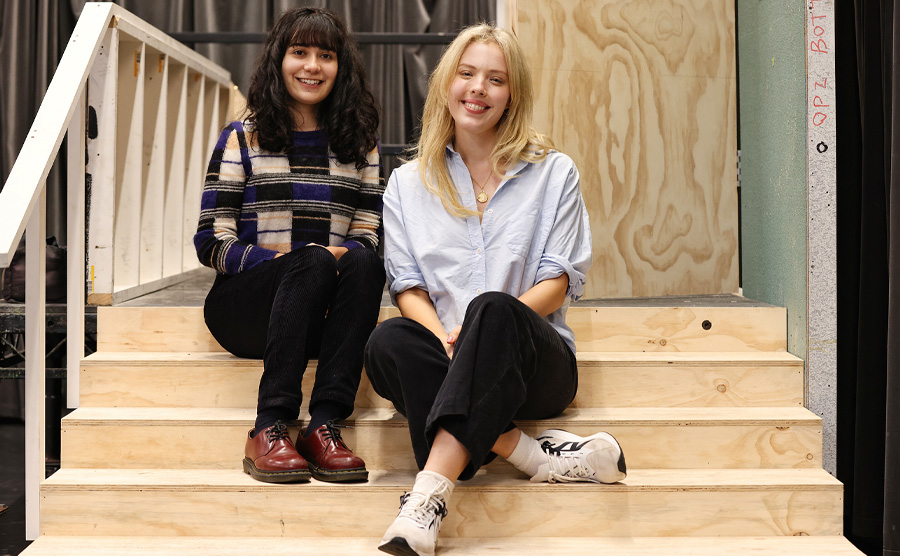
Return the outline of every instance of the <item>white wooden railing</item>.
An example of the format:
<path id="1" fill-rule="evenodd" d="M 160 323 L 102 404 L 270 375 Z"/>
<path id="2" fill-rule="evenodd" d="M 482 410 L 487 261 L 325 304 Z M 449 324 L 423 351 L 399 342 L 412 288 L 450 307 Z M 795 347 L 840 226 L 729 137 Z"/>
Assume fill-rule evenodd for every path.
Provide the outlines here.
<path id="1" fill-rule="evenodd" d="M 192 246 L 206 161 L 218 132 L 240 99 L 229 72 L 113 3 L 86 3 L 31 128 L 0 195 L 0 268 L 8 267 L 22 234 L 26 233 L 26 538 L 33 541 L 39 534 L 39 486 L 45 472 L 44 446 L 46 178 L 56 159 L 63 137 L 67 136 L 67 233 L 68 237 L 67 300 L 67 406 L 78 407 L 79 365 L 84 353 L 84 303 L 109 304 L 156 289 L 179 280 L 199 266 Z M 89 195 L 86 199 L 86 175 L 89 180 Z"/>

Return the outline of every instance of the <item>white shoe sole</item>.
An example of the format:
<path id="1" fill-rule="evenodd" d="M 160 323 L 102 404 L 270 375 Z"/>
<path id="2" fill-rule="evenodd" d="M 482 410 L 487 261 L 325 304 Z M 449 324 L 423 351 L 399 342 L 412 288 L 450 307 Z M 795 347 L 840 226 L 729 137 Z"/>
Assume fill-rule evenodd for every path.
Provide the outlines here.
<path id="1" fill-rule="evenodd" d="M 557 429 L 551 429 L 541 433 L 537 438 L 538 442 L 545 440 L 580 443 L 585 442 L 596 443 L 602 443 L 604 447 L 593 449 L 585 456 L 600 483 L 609 484 L 618 482 L 626 478 L 627 468 L 623 452 L 617 440 L 611 435 L 604 432 L 600 432 L 587 437 L 582 437 L 566 431 Z"/>

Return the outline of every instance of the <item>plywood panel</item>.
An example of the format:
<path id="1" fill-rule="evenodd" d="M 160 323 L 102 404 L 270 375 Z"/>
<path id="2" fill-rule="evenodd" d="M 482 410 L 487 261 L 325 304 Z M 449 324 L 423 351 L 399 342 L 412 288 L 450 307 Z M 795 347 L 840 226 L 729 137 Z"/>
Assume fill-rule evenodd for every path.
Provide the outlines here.
<path id="1" fill-rule="evenodd" d="M 695 353 L 663 352 L 579 352 L 579 388 L 571 407 L 752 407 L 803 406 L 803 360 L 782 352 Z M 154 352 L 108 352 L 100 351 L 83 360 L 81 367 L 81 402 L 84 407 L 214 407 L 255 408 L 263 362 L 259 360 L 241 359 L 223 352 L 176 353 Z M 390 407 L 390 403 L 376 394 L 363 373 L 355 407 Z M 310 393 L 314 384 L 317 361 L 311 361 L 303 377 L 303 392 Z"/>
<path id="2" fill-rule="evenodd" d="M 113 292 L 139 285 L 141 203 L 142 195 L 144 110 L 145 71 L 146 67 L 144 45 L 140 43 L 121 41 L 119 47 L 117 110 L 116 191 L 113 236 L 114 265 L 113 272 Z"/>
<path id="3" fill-rule="evenodd" d="M 119 58 L 119 31 L 113 28 L 109 30 L 98 52 L 97 62 L 92 68 L 88 85 L 89 125 L 86 171 L 89 176 L 86 200 L 88 209 L 87 250 L 89 264 L 87 289 L 88 303 L 99 304 L 98 297 L 111 298 L 113 287 L 113 232 L 115 205 L 116 163 L 118 155 L 116 135 L 117 125 L 117 101 Z"/>
<path id="4" fill-rule="evenodd" d="M 140 233 L 140 284 L 146 284 L 161 279 L 163 270 L 163 241 L 164 219 L 166 148 L 168 100 L 168 62 L 165 56 L 145 45 L 144 57 L 146 61 L 143 78 L 144 85 L 143 146 L 142 190 Z"/>
<path id="5" fill-rule="evenodd" d="M 163 241 L 163 277 L 173 276 L 181 273 L 182 269 L 184 226 L 183 210 L 187 143 L 186 138 L 186 131 L 188 124 L 187 67 L 167 60 L 169 74 L 167 96 L 167 149 Z"/>
<path id="6" fill-rule="evenodd" d="M 560 149 L 573 157 L 580 171 L 582 190 L 590 213 L 595 263 L 589 275 L 586 297 L 619 297 L 734 292 L 738 290 L 738 235 L 736 173 L 736 94 L 733 3 L 692 0 L 519 0 L 516 26 L 535 78 L 535 127 L 551 135 Z"/>
<path id="7" fill-rule="evenodd" d="M 610 536 L 841 535 L 842 485 L 823 471 L 814 469 L 766 470 L 718 470 L 634 470 L 623 483 L 612 485 L 572 484 L 533 484 L 519 477 L 481 474 L 456 486 L 440 537 L 495 537 L 501 529 L 504 536 L 533 537 L 567 537 L 583 535 Z M 412 484 L 414 474 L 371 471 L 368 483 L 330 485 L 315 481 L 300 485 L 259 483 L 238 470 L 112 470 L 62 469 L 42 484 L 42 535 L 116 535 L 259 536 L 261 531 L 278 536 L 314 535 L 333 537 L 381 535 L 396 514 L 399 496 Z"/>
<path id="8" fill-rule="evenodd" d="M 83 384 L 81 395 L 88 407 L 150 407 L 155 406 L 178 407 L 230 407 L 253 408 L 257 407 L 258 387 L 263 368 L 262 360 L 240 359 L 223 352 L 184 354 L 184 359 L 149 361 L 95 363 L 83 365 L 81 372 Z M 364 372 L 355 402 L 355 407 L 392 407 L 391 403 L 374 392 Z M 302 378 L 303 408 L 307 407 L 314 384 L 317 361 L 313 360 Z M 141 356 L 140 351 L 123 355 Z"/>
<path id="9" fill-rule="evenodd" d="M 785 309 L 775 307 L 748 307 L 744 308 L 714 307 L 689 308 L 681 307 L 579 307 L 570 307 L 566 322 L 575 332 L 577 349 L 589 351 L 623 351 L 698 352 L 785 351 Z M 98 350 L 103 351 L 145 351 L 156 352 L 223 351 L 205 327 L 202 307 L 113 307 L 98 311 Z M 378 322 L 400 315 L 395 307 L 382 307 Z"/>
<path id="10" fill-rule="evenodd" d="M 201 194 L 205 177 L 206 164 L 211 153 L 207 150 L 203 122 L 203 115 L 205 111 L 205 81 L 199 73 L 190 73 L 188 81 L 188 103 L 186 135 L 186 143 L 189 147 L 186 161 L 184 195 L 182 269 L 186 271 L 198 267 L 197 257 L 192 238 L 196 232 L 200 210 Z"/>
<path id="11" fill-rule="evenodd" d="M 534 436 L 547 429 L 560 428 L 585 437 L 601 430 L 614 435 L 623 448 L 630 469 L 808 468 L 821 466 L 821 419 L 802 408 L 695 408 L 673 409 L 645 408 L 608 408 L 604 409 L 570 409 L 555 418 L 538 421 L 516 421 L 523 431 Z M 65 467 L 96 468 L 240 468 L 247 431 L 253 427 L 256 409 L 210 408 L 88 408 L 82 407 L 62 420 L 62 456 Z M 343 438 L 371 469 L 416 470 L 410 442 L 407 421 L 392 408 L 360 408 L 344 422 L 350 427 L 343 432 Z M 513 472 L 512 468 L 498 464 L 490 467 Z M 309 417 L 304 413 L 299 417 L 304 426 Z"/>

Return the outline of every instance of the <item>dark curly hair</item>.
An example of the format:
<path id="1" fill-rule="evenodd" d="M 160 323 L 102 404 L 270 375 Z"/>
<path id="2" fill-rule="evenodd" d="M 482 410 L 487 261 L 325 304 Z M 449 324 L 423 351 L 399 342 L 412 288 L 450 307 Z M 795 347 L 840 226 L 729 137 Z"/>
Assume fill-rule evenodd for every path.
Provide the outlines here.
<path id="1" fill-rule="evenodd" d="M 289 109 L 291 98 L 284 84 L 281 71 L 283 59 L 288 47 L 295 44 L 316 47 L 336 52 L 338 61 L 338 70 L 333 90 L 318 106 L 318 124 L 326 133 L 330 149 L 341 164 L 354 163 L 358 170 L 367 165 L 366 154 L 376 147 L 376 132 L 379 122 L 379 114 L 375 99 L 370 90 L 356 42 L 341 19 L 328 9 L 305 7 L 288 10 L 282 14 L 267 35 L 264 47 L 252 76 L 247 98 L 248 120 L 253 124 L 259 145 L 270 152 L 286 152 L 292 145 L 291 135 L 294 120 Z"/>

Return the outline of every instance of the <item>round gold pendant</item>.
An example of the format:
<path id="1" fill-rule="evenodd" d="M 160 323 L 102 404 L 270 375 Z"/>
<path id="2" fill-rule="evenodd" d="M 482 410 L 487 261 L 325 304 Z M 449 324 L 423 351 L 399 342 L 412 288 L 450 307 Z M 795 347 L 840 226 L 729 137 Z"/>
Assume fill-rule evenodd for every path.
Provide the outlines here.
<path id="1" fill-rule="evenodd" d="M 476 200 L 480 203 L 485 203 L 487 202 L 489 198 L 487 194 L 483 191 L 476 196 Z"/>

